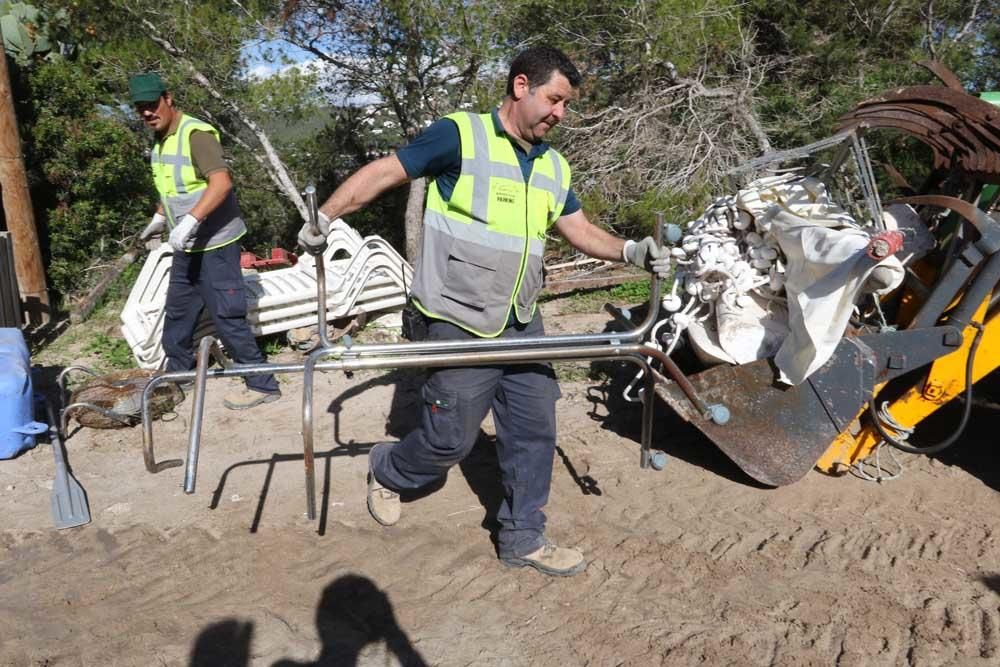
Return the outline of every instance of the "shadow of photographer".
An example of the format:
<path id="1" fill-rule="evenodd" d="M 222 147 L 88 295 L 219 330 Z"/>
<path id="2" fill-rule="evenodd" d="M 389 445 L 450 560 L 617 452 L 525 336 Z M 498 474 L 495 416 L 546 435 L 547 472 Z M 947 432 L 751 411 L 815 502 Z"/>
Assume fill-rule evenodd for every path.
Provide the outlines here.
<path id="1" fill-rule="evenodd" d="M 382 644 L 386 653 L 394 658 L 397 663 L 406 667 L 427 667 L 427 663 L 415 648 L 404 630 L 398 625 L 390 598 L 368 578 L 360 575 L 348 574 L 337 578 L 325 587 L 316 610 L 316 630 L 322 645 L 316 661 L 303 662 L 285 659 L 273 663 L 273 667 L 352 667 L 358 665 L 362 654 L 367 648 Z M 208 626 L 200 633 L 193 646 L 188 667 L 246 667 L 249 663 L 253 622 L 228 619 Z"/>

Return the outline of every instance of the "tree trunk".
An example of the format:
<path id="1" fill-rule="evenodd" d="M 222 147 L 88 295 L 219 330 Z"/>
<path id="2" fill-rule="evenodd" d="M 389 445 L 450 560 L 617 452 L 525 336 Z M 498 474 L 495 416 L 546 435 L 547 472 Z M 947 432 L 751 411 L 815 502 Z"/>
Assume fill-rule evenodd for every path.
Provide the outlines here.
<path id="1" fill-rule="evenodd" d="M 0 51 L 0 187 L 2 191 L 2 203 L 7 226 L 13 240 L 15 272 L 19 283 L 20 293 L 32 324 L 48 323 L 50 317 L 49 300 L 45 276 L 25 170 L 5 52 Z"/>
<path id="2" fill-rule="evenodd" d="M 411 182 L 405 214 L 405 249 L 406 257 L 411 266 L 415 266 L 418 259 L 422 236 L 422 223 L 426 186 L 426 178 L 421 178 Z"/>

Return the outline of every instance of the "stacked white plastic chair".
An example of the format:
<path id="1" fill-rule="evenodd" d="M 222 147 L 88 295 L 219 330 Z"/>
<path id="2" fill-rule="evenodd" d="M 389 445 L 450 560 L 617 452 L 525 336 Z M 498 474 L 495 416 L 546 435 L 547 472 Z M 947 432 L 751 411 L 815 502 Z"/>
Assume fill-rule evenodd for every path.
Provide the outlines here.
<path id="1" fill-rule="evenodd" d="M 363 310 L 369 314 L 400 307 L 405 303 L 407 287 L 412 283 L 412 268 L 387 242 L 377 236 L 363 238 L 339 218 L 332 223 L 327 248 L 324 254 L 327 279 L 327 318 L 332 320 L 355 315 Z M 294 267 L 244 275 L 249 321 L 253 334 L 260 336 L 316 324 L 318 308 L 315 260 L 305 254 Z M 149 254 L 121 314 L 122 332 L 141 368 L 161 368 L 165 360 L 161 342 L 170 269 L 173 251 L 166 243 Z M 207 313 L 203 313 L 195 333 L 195 341 L 214 332 L 214 327 Z"/>

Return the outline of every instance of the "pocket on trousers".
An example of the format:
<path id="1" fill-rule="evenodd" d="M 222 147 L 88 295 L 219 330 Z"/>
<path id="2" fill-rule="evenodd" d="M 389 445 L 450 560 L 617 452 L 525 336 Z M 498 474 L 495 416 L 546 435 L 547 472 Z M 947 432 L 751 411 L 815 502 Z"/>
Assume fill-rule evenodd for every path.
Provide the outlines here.
<path id="1" fill-rule="evenodd" d="M 425 435 L 430 443 L 439 453 L 455 450 L 461 447 L 461 427 L 457 392 L 437 388 L 429 382 L 424 384 L 421 392 L 424 400 L 425 418 Z"/>
<path id="2" fill-rule="evenodd" d="M 496 251 L 470 243 L 456 243 L 449 254 L 447 262 L 447 271 L 441 291 L 442 296 L 474 309 L 482 311 L 486 306 L 486 297 L 490 292 L 496 276 Z"/>
<path id="3" fill-rule="evenodd" d="M 215 292 L 217 315 L 223 318 L 238 318 L 247 316 L 247 308 L 245 294 L 245 284 L 242 280 L 232 280 L 216 281 L 212 285 Z"/>

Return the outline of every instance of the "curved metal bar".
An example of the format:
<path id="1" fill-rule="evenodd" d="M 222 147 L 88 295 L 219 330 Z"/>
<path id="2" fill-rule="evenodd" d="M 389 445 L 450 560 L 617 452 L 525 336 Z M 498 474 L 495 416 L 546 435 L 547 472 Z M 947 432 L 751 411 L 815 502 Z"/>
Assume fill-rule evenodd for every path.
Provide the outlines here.
<path id="1" fill-rule="evenodd" d="M 68 396 L 66 384 L 66 379 L 70 372 L 75 371 L 79 371 L 84 372 L 94 377 L 100 376 L 95 369 L 80 365 L 71 365 L 64 368 L 57 376 L 57 384 L 59 391 L 60 404 L 64 404 L 68 401 Z"/>
<path id="2" fill-rule="evenodd" d="M 141 401 L 141 415 L 143 427 L 143 453 L 144 463 L 147 471 L 154 474 L 164 470 L 182 465 L 183 461 L 179 459 L 171 459 L 156 463 L 153 447 L 153 429 L 149 406 L 153 390 L 160 384 L 169 381 L 193 379 L 185 376 L 193 376 L 192 372 L 168 373 L 151 378 L 144 389 Z"/>
<path id="3" fill-rule="evenodd" d="M 303 394 L 303 443 L 306 478 L 307 517 L 313 521 L 316 515 L 315 492 L 313 398 L 314 373 L 317 367 L 324 371 L 333 368 L 345 371 L 369 369 L 457 366 L 507 365 L 531 362 L 598 360 L 622 360 L 637 364 L 642 368 L 651 385 L 652 374 L 644 357 L 650 350 L 639 343 L 615 347 L 602 346 L 549 348 L 530 350 L 508 350 L 483 353 L 469 352 L 431 356 L 425 355 L 414 355 L 407 357 L 363 358 L 350 358 L 319 365 L 318 361 L 332 351 L 318 350 L 311 354 L 306 364 Z M 652 426 L 652 389 L 644 396 L 642 437 L 643 459 L 648 463 Z"/>
<path id="4" fill-rule="evenodd" d="M 311 520 L 315 519 L 316 513 L 314 447 L 313 404 L 314 373 L 316 365 L 320 359 L 326 355 L 326 351 L 321 348 L 311 352 L 305 363 L 303 381 L 302 421 L 303 425 L 303 458 L 305 478 L 307 517 Z"/>
<path id="5" fill-rule="evenodd" d="M 189 429 L 189 441 L 184 483 L 184 491 L 188 494 L 193 494 L 195 490 L 197 473 L 197 467 L 200 450 L 200 444 L 206 388 L 206 379 L 210 355 L 215 342 L 214 338 L 210 336 L 204 336 L 199 343 L 196 364 L 196 372 L 191 421 Z"/>
<path id="6" fill-rule="evenodd" d="M 325 263 L 323 252 L 314 255 L 317 283 L 318 307 L 318 334 L 321 348 L 327 348 L 332 345 L 327 332 L 327 297 Z M 318 212 L 316 189 L 314 185 L 308 185 L 303 192 L 309 216 L 309 220 L 314 234 L 319 235 Z"/>
<path id="7" fill-rule="evenodd" d="M 182 465 L 183 461 L 179 459 L 173 459 L 157 463 L 154 454 L 153 426 L 150 411 L 150 401 L 154 388 L 165 382 L 184 382 L 196 379 L 196 371 L 174 371 L 152 377 L 143 392 L 140 409 L 143 426 L 143 456 L 147 471 L 154 474 L 163 470 Z M 206 374 L 206 379 L 241 377 L 248 377 L 258 375 L 292 373 L 303 372 L 304 364 L 265 364 L 234 365 L 218 369 L 209 369 Z"/>
<path id="8" fill-rule="evenodd" d="M 975 245 L 985 254 L 990 255 L 1000 251 L 1000 224 L 989 215 L 970 202 L 954 197 L 939 195 L 920 195 L 894 199 L 891 203 L 935 206 L 953 211 L 975 227 L 981 238 Z"/>
<path id="9" fill-rule="evenodd" d="M 127 426 L 131 426 L 134 423 L 130 417 L 96 405 L 88 402 L 76 402 L 66 406 L 61 411 L 60 421 L 61 431 L 63 434 L 67 433 L 69 419 L 71 410 L 87 409 L 101 414 Z"/>

